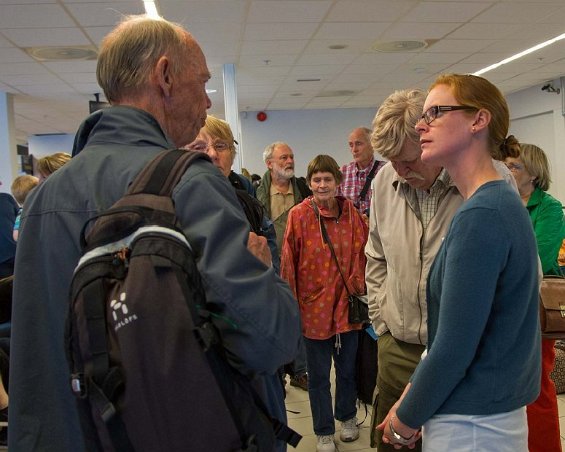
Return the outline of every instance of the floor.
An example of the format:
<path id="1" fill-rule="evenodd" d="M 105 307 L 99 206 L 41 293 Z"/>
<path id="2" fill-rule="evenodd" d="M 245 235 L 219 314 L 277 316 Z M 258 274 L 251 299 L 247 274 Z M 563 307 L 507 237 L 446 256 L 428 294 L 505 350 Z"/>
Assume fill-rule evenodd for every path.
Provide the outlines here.
<path id="1" fill-rule="evenodd" d="M 316 452 L 316 437 L 313 432 L 312 427 L 312 419 L 308 396 L 307 392 L 297 388 L 286 385 L 287 392 L 286 401 L 287 413 L 290 427 L 304 436 L 296 449 L 289 447 L 289 452 Z M 360 428 L 360 437 L 357 441 L 349 443 L 340 443 L 339 438 L 340 423 L 336 421 L 336 450 L 341 452 L 346 451 L 375 452 L 376 449 L 370 448 L 369 441 L 369 433 L 371 417 L 371 411 L 369 406 L 367 418 Z M 558 402 L 562 443 L 562 449 L 565 452 L 565 393 L 558 396 Z M 365 416 L 365 410 L 362 406 L 358 411 L 357 417 L 361 421 Z M 0 451 L 6 451 L 7 448 L 0 446 Z"/>
<path id="2" fill-rule="evenodd" d="M 286 399 L 287 413 L 290 427 L 304 436 L 296 449 L 289 447 L 289 452 L 293 451 L 300 452 L 316 452 L 316 437 L 313 432 L 312 427 L 312 419 L 308 396 L 307 392 L 297 388 L 286 385 L 287 393 Z M 367 451 L 375 452 L 376 449 L 370 448 L 369 439 L 369 434 L 371 414 L 370 409 L 367 418 L 360 428 L 360 437 L 357 441 L 350 443 L 340 443 L 339 438 L 340 423 L 336 421 L 336 450 L 341 452 L 344 451 Z M 563 452 L 565 452 L 565 393 L 558 396 L 558 405 L 560 417 L 560 422 L 562 445 Z M 360 421 L 365 417 L 365 408 L 359 408 L 357 417 Z"/>

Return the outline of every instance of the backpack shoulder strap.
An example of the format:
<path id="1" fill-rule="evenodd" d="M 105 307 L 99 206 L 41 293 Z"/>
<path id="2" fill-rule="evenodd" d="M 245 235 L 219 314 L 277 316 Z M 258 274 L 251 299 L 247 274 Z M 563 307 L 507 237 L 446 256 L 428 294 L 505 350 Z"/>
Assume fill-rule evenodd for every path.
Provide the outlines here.
<path id="1" fill-rule="evenodd" d="M 194 161 L 199 159 L 210 160 L 206 153 L 190 151 L 182 149 L 175 149 L 162 151 L 149 162 L 141 171 L 129 187 L 127 194 L 146 193 L 170 197 L 174 188 L 188 168 Z"/>

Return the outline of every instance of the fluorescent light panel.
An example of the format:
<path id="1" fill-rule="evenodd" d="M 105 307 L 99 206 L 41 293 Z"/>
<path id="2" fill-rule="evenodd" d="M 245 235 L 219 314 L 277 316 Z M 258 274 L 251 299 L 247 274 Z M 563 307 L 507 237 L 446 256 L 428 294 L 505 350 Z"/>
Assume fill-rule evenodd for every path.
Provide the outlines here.
<path id="1" fill-rule="evenodd" d="M 477 71 L 472 74 L 477 76 L 485 73 L 499 67 L 500 66 L 508 63 L 541 49 L 554 43 L 561 40 L 565 39 L 565 33 L 556 37 L 527 49 L 512 56 L 502 60 L 499 62 L 489 66 Z"/>
<path id="2" fill-rule="evenodd" d="M 158 12 L 154 1 L 153 1 L 148 0 L 143 2 L 144 4 L 145 10 L 147 15 L 152 18 L 156 19 L 160 19 L 161 17 Z"/>

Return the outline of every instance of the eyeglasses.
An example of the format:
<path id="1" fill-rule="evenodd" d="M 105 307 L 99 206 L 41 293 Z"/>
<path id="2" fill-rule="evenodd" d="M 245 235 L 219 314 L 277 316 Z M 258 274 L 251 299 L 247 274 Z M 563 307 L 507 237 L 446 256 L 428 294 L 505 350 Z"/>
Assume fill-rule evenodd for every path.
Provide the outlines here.
<path id="1" fill-rule="evenodd" d="M 208 152 L 209 149 L 212 148 L 217 152 L 223 152 L 229 149 L 230 145 L 226 142 L 218 141 L 214 143 L 208 143 L 201 141 L 199 141 L 194 143 L 190 146 L 190 150 L 201 152 Z"/>
<path id="2" fill-rule="evenodd" d="M 461 105 L 456 106 L 433 106 L 431 107 L 423 113 L 420 119 L 423 119 L 428 126 L 439 116 L 444 112 L 454 111 L 459 110 L 477 110 L 476 107 Z"/>
<path id="3" fill-rule="evenodd" d="M 519 164 L 513 163 L 506 163 L 507 168 L 511 171 L 519 171 L 525 168 L 524 167 L 524 166 Z"/>

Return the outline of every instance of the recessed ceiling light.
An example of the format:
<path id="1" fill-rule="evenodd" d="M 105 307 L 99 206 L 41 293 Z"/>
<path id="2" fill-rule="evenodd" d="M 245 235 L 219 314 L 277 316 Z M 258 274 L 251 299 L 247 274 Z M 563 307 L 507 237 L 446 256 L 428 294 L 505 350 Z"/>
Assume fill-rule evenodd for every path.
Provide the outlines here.
<path id="1" fill-rule="evenodd" d="M 412 51 L 424 48 L 428 46 L 428 44 L 426 41 L 412 40 L 400 40 L 398 41 L 378 41 L 373 44 L 371 48 L 376 51 L 383 52 L 397 52 Z"/>
<path id="2" fill-rule="evenodd" d="M 217 89 L 206 89 L 206 93 L 209 94 L 216 93 L 217 91 Z"/>
<path id="3" fill-rule="evenodd" d="M 78 60 L 96 60 L 97 56 L 97 50 L 92 46 L 50 46 L 48 47 L 29 47 L 24 49 L 31 57 L 38 61 L 55 61 Z"/>
<path id="4" fill-rule="evenodd" d="M 348 45 L 342 44 L 336 44 L 328 46 L 329 49 L 335 50 L 339 50 L 344 49 L 348 47 Z"/>

